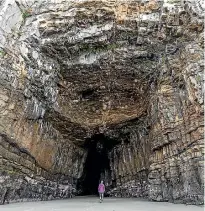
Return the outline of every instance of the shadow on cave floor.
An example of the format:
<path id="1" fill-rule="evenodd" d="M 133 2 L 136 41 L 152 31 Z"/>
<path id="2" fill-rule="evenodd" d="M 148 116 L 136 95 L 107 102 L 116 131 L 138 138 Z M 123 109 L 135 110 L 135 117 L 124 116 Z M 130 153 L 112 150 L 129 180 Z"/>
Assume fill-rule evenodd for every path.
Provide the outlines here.
<path id="1" fill-rule="evenodd" d="M 105 181 L 109 179 L 110 178 L 108 175 L 111 175 L 110 164 L 109 157 L 108 159 L 108 154 L 109 150 L 113 148 L 116 144 L 117 143 L 113 140 L 109 139 L 102 134 L 99 134 L 95 135 L 91 138 L 86 140 L 85 145 L 85 146 L 88 150 L 88 153 L 86 161 L 84 166 L 83 175 L 81 179 L 80 179 L 78 183 L 77 188 L 81 192 L 78 194 L 82 196 L 85 195 L 97 195 L 98 193 L 98 185 L 101 180 Z M 106 177 L 105 176 L 105 171 L 108 173 Z"/>

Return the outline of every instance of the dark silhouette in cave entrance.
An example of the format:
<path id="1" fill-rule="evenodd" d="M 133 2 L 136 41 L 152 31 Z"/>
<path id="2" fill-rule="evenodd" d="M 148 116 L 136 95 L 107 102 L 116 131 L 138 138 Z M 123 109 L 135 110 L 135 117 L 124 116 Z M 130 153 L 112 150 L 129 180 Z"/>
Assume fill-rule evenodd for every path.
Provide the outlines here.
<path id="1" fill-rule="evenodd" d="M 105 171 L 107 171 L 109 175 L 110 174 L 111 174 L 110 166 L 110 162 L 108 156 L 108 152 L 116 145 L 116 141 L 108 138 L 106 137 L 102 134 L 96 134 L 91 138 L 87 139 L 85 143 L 85 147 L 88 149 L 88 153 L 86 161 L 84 167 L 83 175 L 79 182 L 78 183 L 77 189 L 80 190 L 80 195 L 93 195 L 98 194 L 98 185 L 100 181 L 101 180 L 105 180 L 104 176 L 102 176 Z"/>

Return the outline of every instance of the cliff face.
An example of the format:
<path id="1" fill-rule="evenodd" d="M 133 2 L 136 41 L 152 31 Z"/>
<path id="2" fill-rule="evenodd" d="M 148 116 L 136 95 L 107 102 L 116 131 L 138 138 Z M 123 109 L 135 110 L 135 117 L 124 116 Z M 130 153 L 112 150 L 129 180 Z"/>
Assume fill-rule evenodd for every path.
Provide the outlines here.
<path id="1" fill-rule="evenodd" d="M 203 83 L 203 4 L 199 1 L 121 1 L 115 0 L 87 1 L 11 1 L 5 0 L 0 3 L 0 21 L 1 25 L 0 38 L 0 147 L 0 203 L 28 200 L 45 200 L 72 197 L 73 195 L 93 193 L 100 178 L 105 181 L 109 195 L 121 197 L 145 197 L 151 200 L 187 203 L 203 203 Z M 95 169 L 96 174 L 89 173 Z"/>

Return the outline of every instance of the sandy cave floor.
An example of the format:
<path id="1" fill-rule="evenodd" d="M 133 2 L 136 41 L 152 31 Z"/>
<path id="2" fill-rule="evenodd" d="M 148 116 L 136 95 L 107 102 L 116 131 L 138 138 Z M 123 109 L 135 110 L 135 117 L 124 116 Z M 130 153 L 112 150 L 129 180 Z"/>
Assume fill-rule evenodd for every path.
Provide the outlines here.
<path id="1" fill-rule="evenodd" d="M 202 206 L 187 205 L 181 204 L 175 204 L 163 202 L 152 202 L 138 199 L 124 198 L 105 198 L 103 203 L 99 203 L 98 197 L 88 197 L 76 197 L 72 199 L 64 200 L 33 202 L 16 203 L 5 205 L 0 206 L 0 211 L 129 211 L 185 211 L 198 211 L 203 210 Z"/>

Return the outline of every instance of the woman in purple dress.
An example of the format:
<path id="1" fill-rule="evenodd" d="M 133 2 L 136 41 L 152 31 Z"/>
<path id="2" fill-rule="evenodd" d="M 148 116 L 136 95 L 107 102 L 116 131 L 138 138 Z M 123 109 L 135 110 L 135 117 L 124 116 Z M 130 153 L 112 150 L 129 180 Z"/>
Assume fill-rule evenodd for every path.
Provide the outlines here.
<path id="1" fill-rule="evenodd" d="M 100 198 L 100 202 L 102 202 L 104 197 L 105 188 L 105 184 L 104 186 L 103 182 L 102 180 L 98 187 L 99 196 Z"/>

